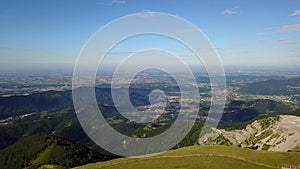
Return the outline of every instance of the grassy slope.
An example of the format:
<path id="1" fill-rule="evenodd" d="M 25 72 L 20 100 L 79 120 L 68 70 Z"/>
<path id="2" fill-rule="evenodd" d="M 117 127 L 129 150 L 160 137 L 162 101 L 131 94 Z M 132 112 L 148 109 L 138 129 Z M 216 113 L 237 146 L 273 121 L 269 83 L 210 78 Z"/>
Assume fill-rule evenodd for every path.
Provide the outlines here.
<path id="1" fill-rule="evenodd" d="M 51 159 L 62 159 L 66 158 L 63 156 L 67 153 L 63 148 L 63 147 L 53 144 L 49 146 L 44 150 L 40 153 L 38 155 L 36 159 L 32 161 L 31 162 L 32 165 L 44 163 L 50 163 L 51 161 Z"/>
<path id="2" fill-rule="evenodd" d="M 75 169 L 85 169 L 108 168 L 118 169 L 141 168 L 156 168 L 160 169 L 167 168 L 193 168 L 202 169 L 211 168 L 246 169 L 281 168 L 281 164 L 289 164 L 298 165 L 300 157 L 300 153 L 286 153 L 280 152 L 258 151 L 247 149 L 240 148 L 236 147 L 222 146 L 192 146 L 174 150 L 172 150 L 156 156 L 140 158 L 122 158 L 109 161 L 90 164 L 78 167 Z"/>

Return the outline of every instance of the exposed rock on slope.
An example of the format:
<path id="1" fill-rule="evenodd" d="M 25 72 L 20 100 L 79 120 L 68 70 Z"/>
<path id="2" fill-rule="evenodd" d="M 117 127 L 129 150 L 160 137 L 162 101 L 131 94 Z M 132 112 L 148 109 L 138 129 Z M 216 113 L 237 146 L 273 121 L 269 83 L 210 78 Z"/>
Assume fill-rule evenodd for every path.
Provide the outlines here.
<path id="1" fill-rule="evenodd" d="M 233 145 L 242 147 L 246 147 L 260 150 L 279 151 L 299 151 L 300 147 L 300 117 L 287 115 L 280 115 L 282 116 L 270 117 L 263 119 L 257 120 L 250 124 L 243 130 L 237 130 L 227 131 L 223 129 L 212 129 L 212 132 L 208 133 L 201 137 L 198 141 L 200 145 L 211 145 L 218 144 L 229 145 Z"/>

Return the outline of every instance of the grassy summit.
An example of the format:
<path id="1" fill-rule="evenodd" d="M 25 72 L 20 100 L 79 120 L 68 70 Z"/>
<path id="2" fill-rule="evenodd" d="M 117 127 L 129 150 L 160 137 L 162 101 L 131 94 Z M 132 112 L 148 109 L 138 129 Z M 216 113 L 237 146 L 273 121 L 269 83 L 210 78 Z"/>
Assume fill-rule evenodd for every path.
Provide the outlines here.
<path id="1" fill-rule="evenodd" d="M 282 164 L 289 164 L 298 165 L 299 161 L 300 153 L 292 153 L 261 151 L 240 148 L 236 147 L 224 146 L 192 146 L 174 150 L 168 151 L 164 153 L 158 155 L 146 157 L 134 158 L 122 158 L 108 161 L 104 162 L 100 162 L 77 167 L 74 169 L 94 169 L 98 168 L 119 169 L 135 168 L 137 169 L 141 168 L 148 169 L 155 168 L 159 169 L 172 168 L 186 168 L 205 169 L 209 168 L 236 169 L 257 169 L 280 168 Z"/>

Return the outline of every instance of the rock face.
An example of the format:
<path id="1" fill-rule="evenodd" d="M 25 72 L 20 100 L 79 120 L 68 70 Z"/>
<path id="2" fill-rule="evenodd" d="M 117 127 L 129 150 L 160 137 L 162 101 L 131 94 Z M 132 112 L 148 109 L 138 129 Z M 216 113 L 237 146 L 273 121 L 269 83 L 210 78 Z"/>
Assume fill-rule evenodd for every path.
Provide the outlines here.
<path id="1" fill-rule="evenodd" d="M 300 117 L 288 115 L 280 115 L 282 116 L 270 117 L 263 119 L 257 120 L 250 124 L 243 130 L 237 130 L 227 131 L 223 129 L 217 129 L 213 128 L 211 132 L 204 135 L 200 137 L 198 141 L 200 145 L 213 145 L 217 144 L 230 145 L 251 148 L 259 150 L 280 151 L 300 151 Z"/>

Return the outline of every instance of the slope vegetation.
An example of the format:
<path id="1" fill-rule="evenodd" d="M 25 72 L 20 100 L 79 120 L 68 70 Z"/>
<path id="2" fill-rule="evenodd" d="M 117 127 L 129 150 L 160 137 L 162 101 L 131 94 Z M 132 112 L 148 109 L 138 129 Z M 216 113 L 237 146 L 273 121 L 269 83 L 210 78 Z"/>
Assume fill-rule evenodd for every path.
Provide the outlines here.
<path id="1" fill-rule="evenodd" d="M 60 165 L 66 167 L 71 167 L 85 164 L 93 162 L 107 160 L 113 157 L 102 155 L 91 150 L 85 147 L 63 138 L 51 135 L 41 134 L 37 134 L 30 136 L 26 137 L 18 142 L 0 151 L 0 168 L 3 169 L 25 168 L 37 168 L 44 164 L 55 164 Z"/>

